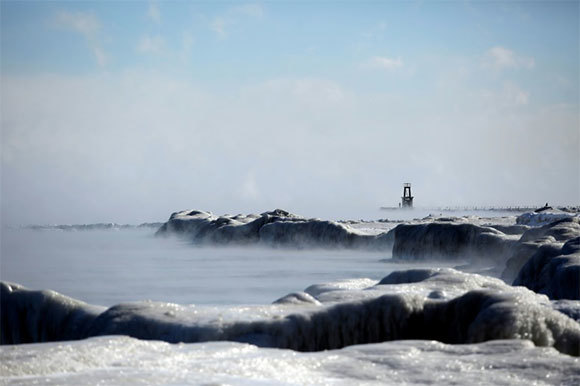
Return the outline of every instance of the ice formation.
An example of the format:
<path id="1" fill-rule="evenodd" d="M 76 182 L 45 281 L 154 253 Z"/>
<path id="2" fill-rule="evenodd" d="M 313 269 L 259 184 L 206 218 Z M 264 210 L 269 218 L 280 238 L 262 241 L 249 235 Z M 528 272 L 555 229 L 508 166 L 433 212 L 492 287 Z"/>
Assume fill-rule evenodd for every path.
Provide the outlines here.
<path id="1" fill-rule="evenodd" d="M 507 260 L 505 269 L 501 277 L 508 281 L 513 280 L 513 285 L 523 285 L 533 290 L 547 295 L 554 299 L 567 299 L 580 300 L 580 250 L 579 246 L 580 232 L 580 217 L 568 217 L 540 227 L 531 228 L 523 234 L 515 248 L 511 257 Z"/>
<path id="2" fill-rule="evenodd" d="M 539 226 L 546 225 L 558 220 L 573 218 L 578 218 L 580 214 L 573 212 L 567 212 L 559 210 L 549 210 L 551 211 L 533 212 L 524 213 L 517 217 L 516 223 L 522 225 Z"/>
<path id="3" fill-rule="evenodd" d="M 567 241 L 560 249 L 553 245 L 546 245 L 539 248 L 526 263 L 520 271 L 513 284 L 525 286 L 536 292 L 545 294 L 554 299 L 573 299 L 580 300 L 580 236 Z"/>
<path id="4" fill-rule="evenodd" d="M 2 343 L 9 344 L 84 338 L 103 335 L 126 335 L 141 339 L 171 342 L 197 342 L 227 340 L 254 344 L 261 347 L 289 348 L 300 351 L 316 351 L 340 348 L 351 345 L 405 339 L 437 340 L 446 343 L 474 343 L 500 339 L 529 339 L 539 346 L 552 346 L 565 354 L 580 355 L 580 324 L 557 310 L 552 309 L 547 298 L 520 287 L 511 287 L 495 279 L 482 279 L 478 285 L 474 274 L 463 274 L 453 270 L 403 272 L 391 275 L 369 289 L 342 289 L 342 300 L 324 298 L 325 291 L 319 291 L 319 295 L 293 294 L 271 307 L 277 311 L 263 312 L 261 317 L 245 318 L 238 315 L 229 318 L 200 316 L 201 309 L 161 303 L 144 302 L 121 304 L 105 310 L 100 310 L 53 292 L 28 290 L 16 285 L 2 282 Z M 455 297 L 434 293 L 433 288 L 443 292 L 447 289 L 428 282 L 440 274 L 440 283 L 455 280 L 457 287 L 464 283 L 463 294 Z M 348 292 L 368 291 L 370 296 L 354 298 L 348 297 Z M 426 288 L 415 290 L 424 282 Z M 431 296 L 423 296 L 428 291 Z"/>
<path id="5" fill-rule="evenodd" d="M 338 350 L 312 353 L 302 353 L 289 350 L 260 348 L 245 343 L 225 342 L 174 345 L 158 341 L 147 341 L 121 336 L 107 336 L 77 341 L 0 347 L 0 382 L 19 384 L 53 384 L 77 386 L 83 384 L 128 384 L 151 385 L 169 384 L 240 385 L 367 385 L 432 384 L 528 386 L 532 384 L 559 385 L 576 385 L 580 383 L 580 366 L 577 359 L 560 353 L 553 348 L 537 347 L 527 340 L 500 340 L 477 344 L 449 345 L 434 341 L 396 341 L 377 344 L 357 345 Z"/>
<path id="6" fill-rule="evenodd" d="M 435 221 L 426 223 L 404 224 L 399 225 L 391 231 L 394 241 L 392 254 L 393 258 L 406 260 L 445 259 L 460 259 L 474 262 L 491 261 L 497 266 L 506 265 L 501 274 L 502 279 L 515 285 L 522 285 L 540 293 L 546 294 L 553 299 L 567 299 L 580 300 L 580 253 L 579 249 L 580 217 L 568 215 L 542 226 L 528 227 L 482 226 L 454 221 Z"/>
<path id="7" fill-rule="evenodd" d="M 162 225 L 156 235 L 180 234 L 199 244 L 237 245 L 260 244 L 298 248 L 312 247 L 333 248 L 362 248 L 380 250 L 390 250 L 391 243 L 386 233 L 375 235 L 358 231 L 347 224 L 317 219 L 308 219 L 295 215 L 283 210 L 278 209 L 258 215 L 230 215 L 216 216 L 208 212 L 194 210 L 173 213 L 168 221 Z"/>
<path id="8" fill-rule="evenodd" d="M 497 261 L 502 261 L 506 255 L 517 241 L 517 239 L 491 227 L 484 227 L 466 223 L 442 222 L 438 221 L 424 224 L 400 224 L 393 230 L 394 236 L 394 242 L 392 254 L 394 258 L 415 260 L 420 259 L 441 259 L 474 257 L 483 257 Z"/>

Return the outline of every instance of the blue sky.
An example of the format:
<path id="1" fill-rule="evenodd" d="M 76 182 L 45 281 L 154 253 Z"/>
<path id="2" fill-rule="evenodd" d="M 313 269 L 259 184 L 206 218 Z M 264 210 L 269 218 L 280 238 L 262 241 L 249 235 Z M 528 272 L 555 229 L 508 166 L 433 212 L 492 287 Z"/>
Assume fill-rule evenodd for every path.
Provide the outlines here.
<path id="1" fill-rule="evenodd" d="M 577 205 L 580 200 L 579 82 L 579 2 L 261 2 L 45 2 L 1 1 L 2 207 L 5 222 L 159 221 L 177 209 L 194 208 L 218 212 L 258 212 L 280 206 L 306 215 L 329 217 L 379 217 L 378 205 L 396 205 L 403 181 L 412 181 L 419 205 L 503 205 L 556 203 Z"/>

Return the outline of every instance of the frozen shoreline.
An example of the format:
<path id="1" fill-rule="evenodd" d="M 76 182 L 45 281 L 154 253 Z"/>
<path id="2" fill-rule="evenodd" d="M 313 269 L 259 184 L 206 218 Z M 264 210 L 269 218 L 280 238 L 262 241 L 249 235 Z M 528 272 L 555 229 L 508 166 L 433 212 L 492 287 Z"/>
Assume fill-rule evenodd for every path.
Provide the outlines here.
<path id="1" fill-rule="evenodd" d="M 65 371 L 67 382 L 74 383 L 80 373 L 94 371 L 95 363 L 99 363 L 97 352 L 107 352 L 121 340 L 135 348 L 135 355 L 145 355 L 144 347 L 163 347 L 166 353 L 182 349 L 191 352 L 215 352 L 224 347 L 237 347 L 239 354 L 231 355 L 232 361 L 243 360 L 246 347 L 256 351 L 252 355 L 269 365 L 285 354 L 287 348 L 302 351 L 332 350 L 309 354 L 292 354 L 294 359 L 281 361 L 286 367 L 305 355 L 313 355 L 323 363 L 336 356 L 351 364 L 353 350 L 362 354 L 360 361 L 373 360 L 376 351 L 387 362 L 400 361 L 401 347 L 414 350 L 420 358 L 431 358 L 433 362 L 414 378 L 409 375 L 413 370 L 410 364 L 402 364 L 397 373 L 419 382 L 429 375 L 428 368 L 441 370 L 441 361 L 451 358 L 464 364 L 462 381 L 479 374 L 468 359 L 461 359 L 467 352 L 488 364 L 498 383 L 524 383 L 538 374 L 532 365 L 520 371 L 515 378 L 508 375 L 511 371 L 503 355 L 508 350 L 514 358 L 537 357 L 552 352 L 543 363 L 554 375 L 546 384 L 573 383 L 580 379 L 580 367 L 576 356 L 580 355 L 580 302 L 578 270 L 580 266 L 580 222 L 577 215 L 556 219 L 546 216 L 530 225 L 516 224 L 516 217 L 495 221 L 473 217 L 451 218 L 427 218 L 404 224 L 357 222 L 333 223 L 320 220 L 292 219 L 292 214 L 271 213 L 245 219 L 232 226 L 244 226 L 258 219 L 281 229 L 268 231 L 270 245 L 288 247 L 299 241 L 301 247 L 336 242 L 342 247 L 392 247 L 394 258 L 412 261 L 468 259 L 471 265 L 492 263 L 504 280 L 448 268 L 406 270 L 392 273 L 381 280 L 362 279 L 316 284 L 282 297 L 270 305 L 225 307 L 182 305 L 158 302 L 137 302 L 121 304 L 108 308 L 92 306 L 53 292 L 28 290 L 15 284 L 2 283 L 2 342 L 10 345 L 0 347 L 1 362 L 12 363 L 20 351 L 34 349 L 36 363 L 43 363 L 54 350 L 54 342 L 31 345 L 15 343 L 60 341 L 58 347 L 94 352 L 94 359 L 76 369 L 48 370 L 29 361 L 2 371 L 3 379 L 16 381 L 23 376 Z M 207 238 L 213 242 L 247 236 L 256 241 L 254 233 L 227 231 L 218 237 L 207 233 L 233 223 L 203 215 L 201 224 Z M 200 241 L 199 218 L 194 214 L 194 226 L 183 224 L 178 233 Z M 371 371 L 367 375 L 354 371 L 344 373 L 344 382 L 363 379 L 371 383 L 382 376 Z M 245 376 L 232 376 L 235 384 L 255 377 L 260 371 L 248 371 Z M 119 380 L 124 376 L 112 366 L 107 364 L 106 375 Z M 147 372 L 134 363 L 125 363 L 139 377 L 146 377 Z M 328 376 L 323 365 L 320 373 L 312 374 L 312 382 L 321 382 Z M 164 346 L 155 340 L 190 343 L 177 346 Z M 274 382 L 277 375 L 270 373 L 263 380 Z M 109 335 L 125 335 L 140 339 L 106 337 Z M 211 376 L 222 380 L 223 373 L 217 370 Z M 508 285 L 514 281 L 529 288 Z M 156 369 L 148 375 L 163 376 Z M 278 216 L 273 222 L 263 216 Z M 78 342 L 62 340 L 90 338 Z M 451 370 L 448 377 L 459 377 Z M 223 340 L 239 343 L 217 343 Z M 191 373 L 183 377 L 195 378 Z M 196 363 L 193 357 L 186 360 Z"/>

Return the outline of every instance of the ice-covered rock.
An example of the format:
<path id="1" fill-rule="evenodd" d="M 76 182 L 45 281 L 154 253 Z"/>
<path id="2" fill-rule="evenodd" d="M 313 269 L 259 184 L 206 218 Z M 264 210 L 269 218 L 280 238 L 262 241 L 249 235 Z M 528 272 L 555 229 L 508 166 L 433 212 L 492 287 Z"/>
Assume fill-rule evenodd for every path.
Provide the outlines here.
<path id="1" fill-rule="evenodd" d="M 529 288 L 546 294 L 554 299 L 564 298 L 569 299 L 579 299 L 580 264 L 578 246 L 578 239 L 580 235 L 580 217 L 567 217 L 539 227 L 531 228 L 523 234 L 518 243 L 514 248 L 512 256 L 506 261 L 506 267 L 501 275 L 503 279 L 516 285 L 524 285 Z"/>
<path id="2" fill-rule="evenodd" d="M 296 292 L 287 295 L 273 302 L 273 304 L 290 304 L 303 305 L 307 304 L 318 305 L 322 305 L 316 298 L 309 294 L 305 292 Z"/>
<path id="3" fill-rule="evenodd" d="M 553 309 L 545 296 L 536 294 L 522 287 L 512 288 L 496 279 L 482 279 L 479 286 L 473 282 L 464 285 L 470 289 L 455 297 L 445 295 L 446 290 L 454 291 L 451 286 L 434 286 L 436 280 L 449 283 L 452 276 L 458 285 L 468 277 L 473 279 L 479 275 L 465 274 L 449 271 L 401 272 L 386 278 L 370 292 L 373 296 L 351 300 L 347 295 L 342 301 L 318 304 L 327 292 L 320 292 L 318 296 L 301 293 L 289 295 L 278 304 L 271 305 L 275 312 L 262 312 L 262 317 L 249 308 L 252 318 L 244 317 L 238 312 L 231 313 L 229 319 L 223 316 L 207 317 L 200 308 L 148 302 L 120 304 L 99 313 L 85 304 L 51 292 L 31 291 L 15 285 L 2 284 L 2 343 L 38 342 L 106 335 L 126 335 L 141 339 L 174 342 L 198 342 L 224 340 L 249 343 L 264 347 L 288 348 L 300 351 L 315 351 L 340 348 L 351 345 L 405 339 L 437 340 L 446 343 L 473 343 L 499 339 L 529 339 L 539 346 L 552 346 L 563 353 L 580 355 L 580 324 L 562 313 Z M 424 281 L 427 285 L 428 297 L 406 286 L 420 286 Z M 398 288 L 389 293 L 389 286 Z"/>
<path id="4" fill-rule="evenodd" d="M 408 260 L 439 259 L 470 259 L 475 260 L 486 259 L 498 262 L 504 261 L 517 241 L 517 237 L 509 236 L 494 228 L 480 226 L 468 223 L 446 222 L 436 222 L 417 224 L 400 224 L 392 231 L 394 235 L 393 258 Z"/>
<path id="5" fill-rule="evenodd" d="M 237 245 L 258 244 L 296 248 L 314 247 L 325 248 L 358 248 L 378 250 L 390 250 L 392 243 L 386 232 L 377 233 L 368 233 L 354 228 L 345 223 L 304 218 L 279 209 L 259 215 L 230 215 L 216 216 L 208 212 L 196 211 L 185 211 L 173 213 L 170 218 L 158 231 L 157 235 L 178 234 L 184 236 L 199 244 L 224 245 Z"/>
<path id="6" fill-rule="evenodd" d="M 520 242 L 531 241 L 550 236 L 553 237 L 557 241 L 566 241 L 579 235 L 580 235 L 580 217 L 568 217 L 559 219 L 539 227 L 535 227 L 528 230 L 524 233 L 520 239 Z"/>
<path id="7" fill-rule="evenodd" d="M 580 300 L 580 236 L 568 241 L 560 248 L 552 244 L 544 245 L 538 249 L 521 269 L 513 284 L 525 286 L 536 292 L 548 295 L 552 299 L 567 299 Z"/>
<path id="8" fill-rule="evenodd" d="M 557 242 L 553 237 L 550 236 L 536 240 L 518 243 L 513 249 L 513 252 L 509 259 L 506 261 L 504 270 L 501 274 L 501 278 L 507 282 L 512 283 L 519 273 L 521 269 L 540 247 L 551 248 L 558 250 L 561 245 L 553 245 Z"/>
<path id="9" fill-rule="evenodd" d="M 504 226 L 498 227 L 484 226 L 453 221 L 447 222 L 432 222 L 413 224 L 401 224 L 392 230 L 394 241 L 392 254 L 393 258 L 408 260 L 468 259 L 472 264 L 488 260 L 500 267 L 505 264 L 503 270 L 495 268 L 495 275 L 501 274 L 502 279 L 515 285 L 521 285 L 548 296 L 553 299 L 580 299 L 580 254 L 577 247 L 580 234 L 580 217 L 567 215 L 543 226 L 509 229 Z M 503 234 L 499 229 L 506 230 L 510 235 Z M 518 231 L 524 231 L 520 237 Z"/>
<path id="10" fill-rule="evenodd" d="M 92 306 L 50 290 L 38 291 L 29 290 L 17 284 L 0 282 L 0 313 L 1 325 L 0 344 L 6 344 L 27 343 L 77 339 L 87 336 L 91 324 L 104 308 Z"/>
<path id="11" fill-rule="evenodd" d="M 575 320 L 580 323 L 580 300 L 570 300 L 564 299 L 562 300 L 555 300 L 551 301 L 551 305 L 553 309 L 557 310 Z"/>

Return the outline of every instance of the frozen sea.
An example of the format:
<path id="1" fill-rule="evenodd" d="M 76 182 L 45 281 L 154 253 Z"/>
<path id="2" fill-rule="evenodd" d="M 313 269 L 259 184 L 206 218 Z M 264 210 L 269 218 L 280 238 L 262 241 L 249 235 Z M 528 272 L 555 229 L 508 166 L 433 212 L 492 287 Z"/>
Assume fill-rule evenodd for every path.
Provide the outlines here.
<path id="1" fill-rule="evenodd" d="M 1 243 L 0 280 L 17 283 L 33 290 L 49 289 L 90 304 L 105 307 L 131 302 L 146 306 L 145 314 L 156 318 L 175 313 L 189 324 L 192 318 L 254 320 L 265 316 L 278 318 L 298 310 L 310 310 L 311 305 L 271 306 L 272 302 L 288 294 L 302 291 L 314 285 L 317 289 L 343 288 L 356 299 L 364 299 L 361 289 L 374 285 L 393 271 L 421 268 L 448 268 L 462 265 L 462 261 L 407 263 L 393 262 L 389 251 L 374 252 L 355 249 L 303 249 L 252 247 L 201 247 L 179 237 L 154 237 L 155 229 L 143 228 L 79 231 L 16 229 L 3 229 Z M 111 335 L 81 340 L 0 346 L 0 384 L 238 384 L 242 385 L 369 384 L 578 384 L 580 380 L 580 365 L 578 358 L 563 354 L 552 347 L 538 347 L 528 340 L 498 340 L 474 344 L 446 344 L 429 340 L 398 340 L 389 342 L 348 346 L 342 349 L 307 353 L 287 349 L 265 348 L 242 342 L 171 343 Z M 398 224 L 392 223 L 361 223 L 352 225 L 370 234 L 384 232 Z M 477 223 L 494 222 L 508 225 L 516 220 L 512 213 L 483 213 L 496 219 L 472 220 Z M 498 285 L 490 278 L 487 286 Z"/>

